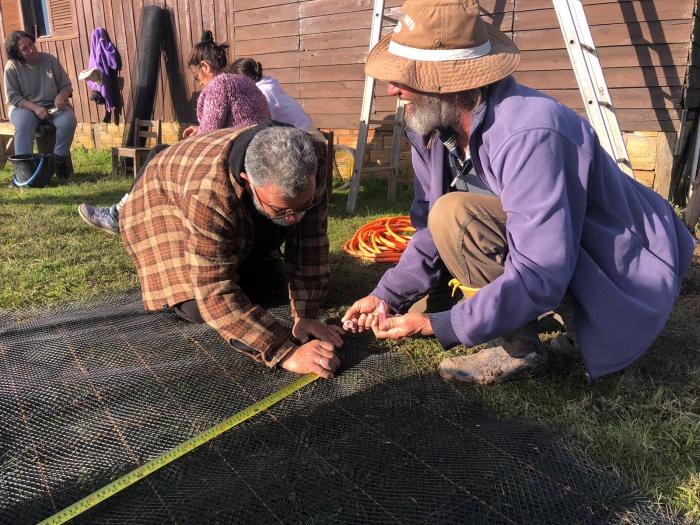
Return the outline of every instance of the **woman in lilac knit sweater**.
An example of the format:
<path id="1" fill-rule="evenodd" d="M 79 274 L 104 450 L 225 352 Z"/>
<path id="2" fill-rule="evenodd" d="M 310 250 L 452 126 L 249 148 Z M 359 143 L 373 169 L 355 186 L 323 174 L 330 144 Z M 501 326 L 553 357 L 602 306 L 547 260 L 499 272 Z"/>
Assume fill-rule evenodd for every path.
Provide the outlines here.
<path id="1" fill-rule="evenodd" d="M 199 125 L 186 128 L 183 133 L 183 138 L 224 128 L 251 126 L 271 117 L 270 111 L 265 97 L 252 80 L 245 76 L 223 72 L 228 62 L 227 50 L 228 44 L 215 44 L 210 32 L 205 32 L 202 41 L 193 49 L 189 62 L 195 78 L 203 86 L 197 104 L 197 114 Z"/>

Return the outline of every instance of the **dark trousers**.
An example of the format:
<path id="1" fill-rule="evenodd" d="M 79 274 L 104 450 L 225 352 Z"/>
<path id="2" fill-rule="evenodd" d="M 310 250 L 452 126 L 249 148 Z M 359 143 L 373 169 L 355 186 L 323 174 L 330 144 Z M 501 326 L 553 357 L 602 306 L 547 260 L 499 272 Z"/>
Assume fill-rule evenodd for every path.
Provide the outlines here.
<path id="1" fill-rule="evenodd" d="M 269 254 L 263 257 L 251 253 L 241 264 L 237 270 L 239 285 L 253 303 L 268 307 L 288 303 L 287 287 L 288 283 L 283 260 L 277 254 Z M 200 313 L 196 300 L 192 299 L 173 306 L 175 313 L 181 318 L 190 322 L 199 324 L 205 322 Z"/>

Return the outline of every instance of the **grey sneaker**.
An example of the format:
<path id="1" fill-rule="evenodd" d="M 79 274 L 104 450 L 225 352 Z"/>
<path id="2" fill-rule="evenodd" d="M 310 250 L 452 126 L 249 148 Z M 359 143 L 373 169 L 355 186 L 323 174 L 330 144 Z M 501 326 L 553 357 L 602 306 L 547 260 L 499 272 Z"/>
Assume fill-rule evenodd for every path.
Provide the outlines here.
<path id="1" fill-rule="evenodd" d="M 88 224 L 94 227 L 105 231 L 111 234 L 118 235 L 119 233 L 118 214 L 116 220 L 111 213 L 111 208 L 95 207 L 84 203 L 79 206 L 78 212 L 81 218 Z"/>

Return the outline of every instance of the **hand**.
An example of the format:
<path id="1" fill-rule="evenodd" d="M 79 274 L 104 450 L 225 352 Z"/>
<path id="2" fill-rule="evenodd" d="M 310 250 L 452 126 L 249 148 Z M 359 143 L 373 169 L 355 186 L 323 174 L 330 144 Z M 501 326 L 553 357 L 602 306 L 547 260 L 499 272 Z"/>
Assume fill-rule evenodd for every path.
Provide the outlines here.
<path id="1" fill-rule="evenodd" d="M 31 111 L 36 115 L 39 120 L 44 120 L 48 118 L 48 114 L 47 110 L 43 107 L 35 104 L 31 107 Z"/>
<path id="2" fill-rule="evenodd" d="M 318 339 L 332 343 L 335 348 L 342 347 L 343 343 L 342 337 L 344 333 L 343 329 L 339 326 L 329 325 L 313 319 L 303 318 L 296 318 L 292 331 L 292 335 L 302 343 L 306 343 L 312 338 Z"/>
<path id="3" fill-rule="evenodd" d="M 434 334 L 430 320 L 426 314 L 418 313 L 408 313 L 404 315 L 388 317 L 387 319 L 381 322 L 376 319 L 371 328 L 378 339 L 399 339 L 417 334 L 426 336 Z"/>
<path id="4" fill-rule="evenodd" d="M 192 125 L 193 126 L 188 126 L 183 132 L 183 139 L 187 139 L 191 136 L 196 135 L 198 130 L 198 126 Z"/>
<path id="5" fill-rule="evenodd" d="M 60 111 L 61 111 L 67 108 L 68 106 L 67 98 L 60 94 L 56 96 L 54 103 L 55 107 Z"/>
<path id="6" fill-rule="evenodd" d="M 332 343 L 316 339 L 300 346 L 293 351 L 280 362 L 280 366 L 289 371 L 300 374 L 314 373 L 323 378 L 328 379 L 333 378 L 333 372 L 337 370 L 340 365 L 340 360 L 335 354 Z"/>
<path id="7" fill-rule="evenodd" d="M 374 295 L 368 295 L 354 303 L 348 310 L 342 318 L 343 328 L 354 332 L 360 332 L 370 329 L 374 321 L 378 318 L 379 310 L 382 301 Z"/>

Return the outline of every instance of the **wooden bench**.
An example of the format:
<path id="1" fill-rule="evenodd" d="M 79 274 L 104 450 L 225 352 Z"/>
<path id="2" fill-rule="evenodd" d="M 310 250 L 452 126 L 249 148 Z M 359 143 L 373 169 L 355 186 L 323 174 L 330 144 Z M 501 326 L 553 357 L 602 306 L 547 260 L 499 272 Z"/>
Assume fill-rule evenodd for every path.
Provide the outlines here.
<path id="1" fill-rule="evenodd" d="M 4 168 L 10 156 L 14 154 L 13 140 L 14 140 L 14 132 L 8 132 L 4 130 L 0 130 L 0 169 Z"/>
<path id="2" fill-rule="evenodd" d="M 14 155 L 14 128 L 9 121 L 0 122 L 0 169 L 4 168 L 10 156 Z M 38 152 L 44 154 L 53 154 L 56 138 L 54 125 L 47 123 L 42 123 L 37 128 L 35 136 Z M 71 155 L 69 150 L 67 158 L 68 171 L 71 175 L 74 174 Z"/>

